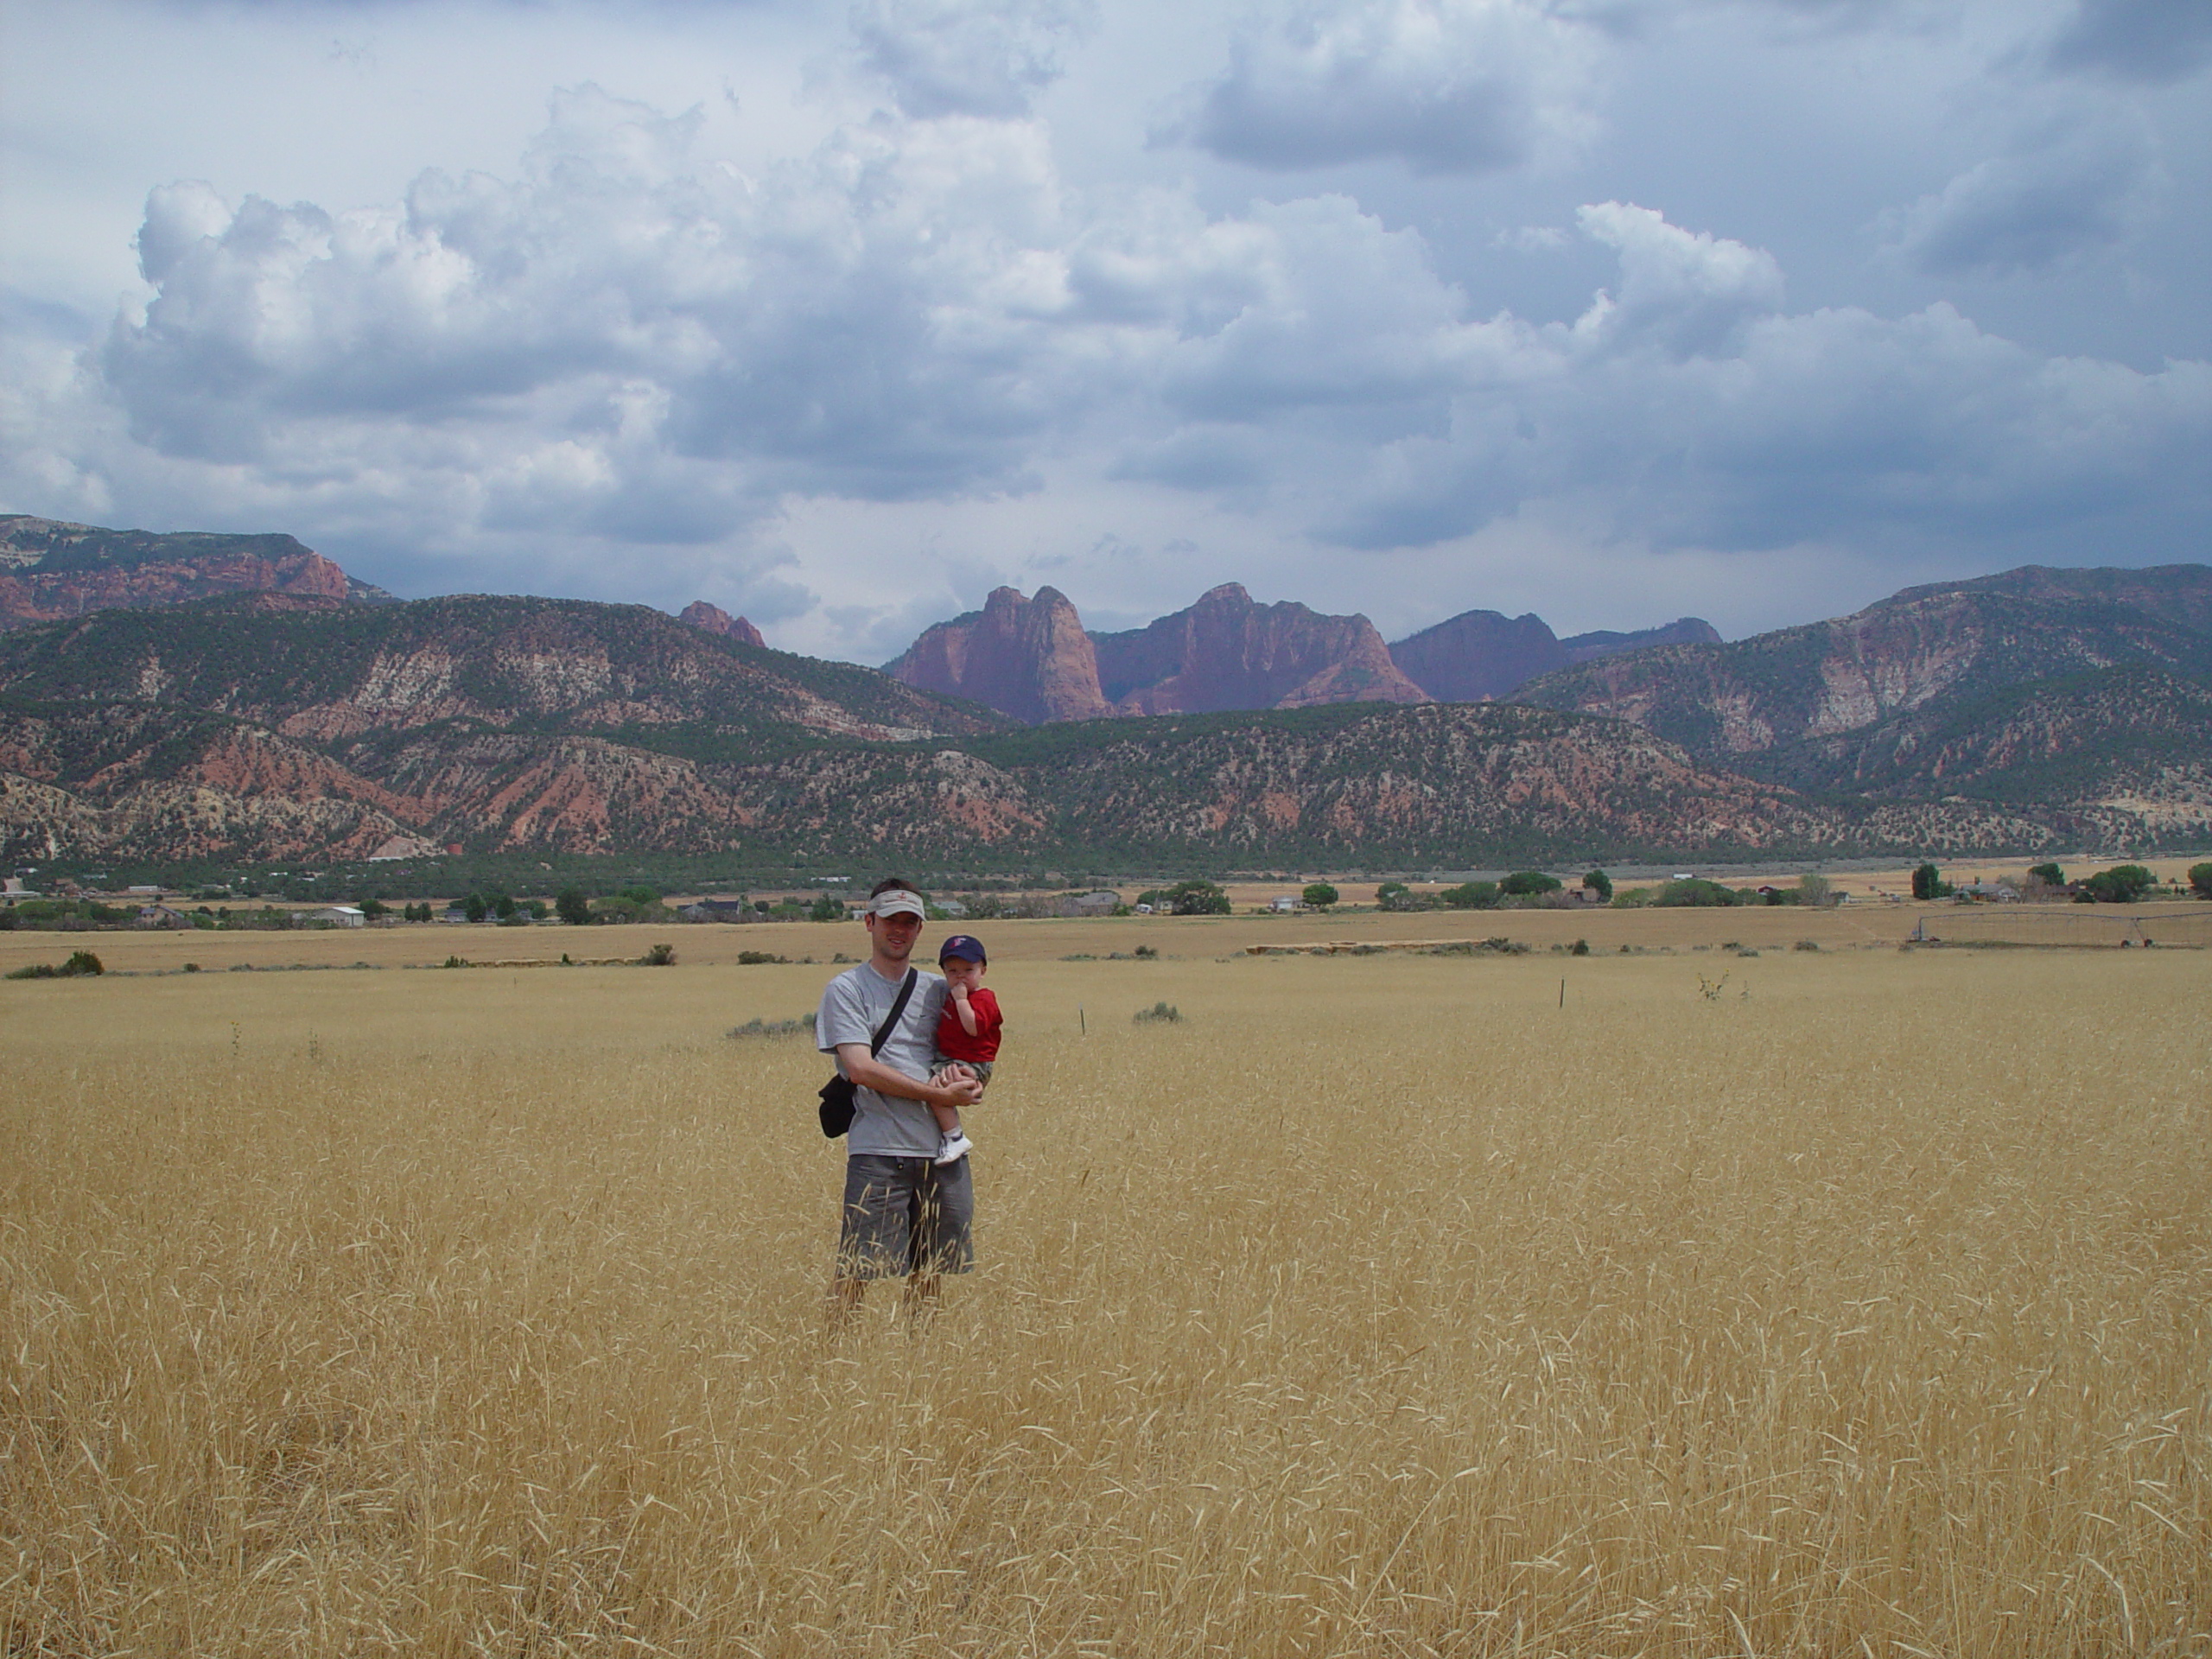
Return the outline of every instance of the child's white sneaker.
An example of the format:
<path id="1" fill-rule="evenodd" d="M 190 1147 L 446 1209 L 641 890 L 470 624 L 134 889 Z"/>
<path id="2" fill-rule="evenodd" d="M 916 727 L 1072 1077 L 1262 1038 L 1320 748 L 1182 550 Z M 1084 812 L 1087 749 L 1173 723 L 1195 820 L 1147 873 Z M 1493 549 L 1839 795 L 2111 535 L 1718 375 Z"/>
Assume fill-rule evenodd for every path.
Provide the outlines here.
<path id="1" fill-rule="evenodd" d="M 969 1154 L 972 1148 L 972 1143 L 963 1130 L 957 1130 L 941 1137 L 940 1147 L 933 1160 L 936 1166 L 941 1166 L 953 1165 Z"/>

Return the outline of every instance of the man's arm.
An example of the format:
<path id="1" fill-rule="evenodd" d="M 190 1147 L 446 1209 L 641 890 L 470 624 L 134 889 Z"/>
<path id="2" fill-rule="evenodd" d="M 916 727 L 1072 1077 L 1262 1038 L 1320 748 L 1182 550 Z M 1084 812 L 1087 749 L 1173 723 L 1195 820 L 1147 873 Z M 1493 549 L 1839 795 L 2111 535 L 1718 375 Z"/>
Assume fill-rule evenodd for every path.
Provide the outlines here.
<path id="1" fill-rule="evenodd" d="M 955 1077 L 941 1086 L 928 1081 L 914 1079 L 887 1065 L 870 1053 L 868 1043 L 839 1043 L 835 1051 L 847 1077 L 857 1086 L 868 1088 L 881 1095 L 912 1099 L 926 1105 L 957 1108 L 975 1103 L 981 1097 L 982 1087 L 972 1077 Z"/>

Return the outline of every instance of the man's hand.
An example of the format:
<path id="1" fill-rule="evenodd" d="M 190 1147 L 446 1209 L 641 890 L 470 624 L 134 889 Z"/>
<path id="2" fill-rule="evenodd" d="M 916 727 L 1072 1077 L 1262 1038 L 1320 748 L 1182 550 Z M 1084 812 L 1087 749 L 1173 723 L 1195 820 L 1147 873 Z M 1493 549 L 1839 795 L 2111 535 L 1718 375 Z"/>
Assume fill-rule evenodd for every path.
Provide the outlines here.
<path id="1" fill-rule="evenodd" d="M 836 1052 L 847 1077 L 858 1086 L 868 1088 L 881 1095 L 915 1100 L 931 1106 L 959 1107 L 972 1104 L 982 1096 L 982 1086 L 970 1074 L 943 1082 L 915 1079 L 885 1065 L 870 1054 L 865 1043 L 838 1044 Z"/>

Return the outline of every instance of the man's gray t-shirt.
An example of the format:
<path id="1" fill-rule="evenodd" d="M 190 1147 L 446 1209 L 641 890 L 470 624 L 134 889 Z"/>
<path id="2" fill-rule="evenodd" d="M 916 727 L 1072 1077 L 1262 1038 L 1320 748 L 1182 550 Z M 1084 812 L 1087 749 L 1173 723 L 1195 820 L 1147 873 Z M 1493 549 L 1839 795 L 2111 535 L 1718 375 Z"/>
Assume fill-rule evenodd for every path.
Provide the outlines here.
<path id="1" fill-rule="evenodd" d="M 885 1096 L 864 1086 L 855 1090 L 855 1115 L 849 1135 L 849 1155 L 934 1156 L 941 1137 L 933 1114 L 919 1101 Z M 825 1054 L 847 1043 L 868 1044 L 893 1003 L 905 976 L 889 981 L 864 963 L 833 978 L 825 988 L 817 1020 L 817 1045 Z M 937 974 L 920 971 L 913 994 L 877 1056 L 879 1062 L 918 1082 L 931 1074 L 936 1034 L 946 995 L 945 981 Z"/>

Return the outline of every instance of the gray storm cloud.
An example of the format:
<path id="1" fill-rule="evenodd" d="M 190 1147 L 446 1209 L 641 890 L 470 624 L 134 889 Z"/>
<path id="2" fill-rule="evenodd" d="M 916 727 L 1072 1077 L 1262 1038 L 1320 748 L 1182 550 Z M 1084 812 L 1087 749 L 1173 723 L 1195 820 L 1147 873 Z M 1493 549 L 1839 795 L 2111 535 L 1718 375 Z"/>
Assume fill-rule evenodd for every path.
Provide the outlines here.
<path id="1" fill-rule="evenodd" d="M 1545 152 L 1569 149 L 1590 130 L 1592 68 L 1602 39 L 1593 28 L 1529 0 L 1354 0 L 1353 3 L 1315 7 L 1238 35 L 1225 73 L 1187 95 L 1188 108 L 1162 135 L 1193 143 L 1224 158 L 1272 170 L 1306 169 L 1385 158 L 1400 160 L 1422 174 L 1481 173 L 1516 166 Z"/>

